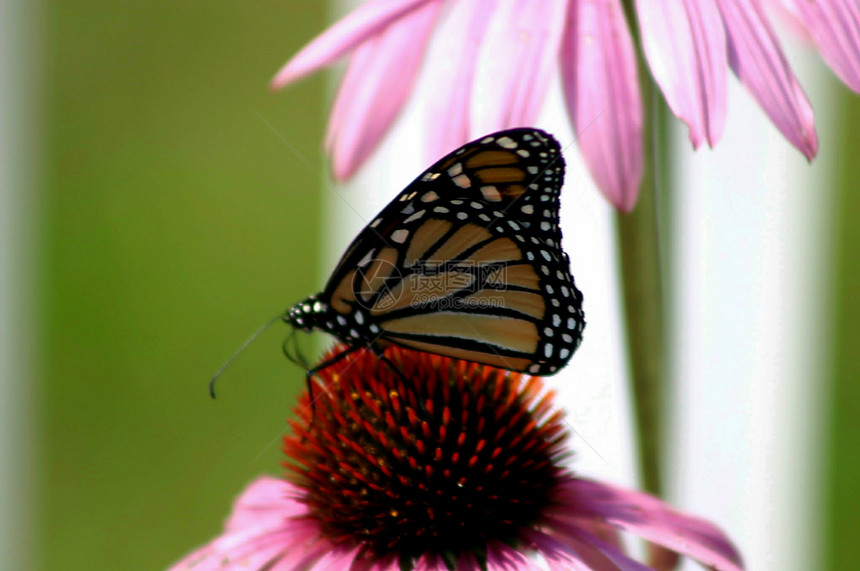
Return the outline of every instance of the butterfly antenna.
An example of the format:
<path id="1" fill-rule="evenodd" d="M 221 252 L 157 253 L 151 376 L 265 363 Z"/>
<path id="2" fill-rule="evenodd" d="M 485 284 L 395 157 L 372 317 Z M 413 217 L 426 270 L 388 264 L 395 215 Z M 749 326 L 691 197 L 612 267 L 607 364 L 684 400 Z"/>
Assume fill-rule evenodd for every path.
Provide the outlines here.
<path id="1" fill-rule="evenodd" d="M 282 318 L 282 314 L 278 314 L 272 318 L 249 337 L 214 374 L 209 383 L 209 390 L 210 396 L 214 399 L 216 398 L 215 389 L 215 382 L 226 368 L 264 331 L 274 323 Z"/>

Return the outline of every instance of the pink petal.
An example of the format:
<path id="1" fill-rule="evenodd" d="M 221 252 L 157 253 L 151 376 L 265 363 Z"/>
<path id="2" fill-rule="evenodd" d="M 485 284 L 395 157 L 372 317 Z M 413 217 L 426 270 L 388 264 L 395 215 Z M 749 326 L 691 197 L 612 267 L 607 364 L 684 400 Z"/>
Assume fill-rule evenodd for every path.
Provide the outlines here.
<path id="1" fill-rule="evenodd" d="M 642 104 L 639 91 L 635 54 L 623 12 L 616 0 L 587 1 L 578 0 L 570 2 L 562 45 L 561 64 L 562 81 L 568 110 L 585 162 L 597 185 L 613 205 L 624 211 L 630 211 L 635 204 L 642 175 Z"/>
<path id="2" fill-rule="evenodd" d="M 237 531 L 250 526 L 259 526 L 280 524 L 284 518 L 302 515 L 307 512 L 305 506 L 292 498 L 298 493 L 297 487 L 283 479 L 266 476 L 258 478 L 246 488 L 234 503 L 231 514 L 225 526 L 226 531 Z"/>
<path id="3" fill-rule="evenodd" d="M 582 544 L 585 544 L 597 550 L 611 562 L 612 567 L 605 567 L 624 571 L 652 571 L 651 568 L 629 557 L 618 548 L 605 542 L 598 537 L 580 528 L 574 528 L 571 532 L 571 537 Z"/>
<path id="4" fill-rule="evenodd" d="M 389 25 L 430 0 L 372 0 L 360 6 L 328 29 L 307 45 L 281 68 L 271 83 L 272 89 L 278 89 L 336 60 L 367 40 L 384 31 Z"/>
<path id="5" fill-rule="evenodd" d="M 528 126 L 535 122 L 545 97 L 551 77 L 556 68 L 558 51 L 563 29 L 567 0 L 543 0 L 536 2 L 500 2 L 494 15 L 481 48 L 472 101 L 473 117 L 470 138 L 479 137 L 487 133 L 515 127 Z"/>
<path id="6" fill-rule="evenodd" d="M 569 532 L 571 526 L 563 522 L 551 522 L 554 535 L 550 535 L 540 532 L 533 532 L 527 533 L 536 550 L 550 563 L 551 568 L 561 567 L 577 571 L 612 570 L 618 569 L 599 549 L 582 540 L 576 535 L 577 531 Z M 557 533 L 561 527 L 565 529 L 563 533 Z M 559 540 L 556 536 L 563 538 Z"/>
<path id="7" fill-rule="evenodd" d="M 289 497 L 297 490 L 293 485 L 279 479 L 268 477 L 261 477 L 254 481 L 240 496 L 234 504 L 234 509 L 225 527 L 225 533 L 185 557 L 171 567 L 171 571 L 190 569 L 198 571 L 258 568 L 271 563 L 271 569 L 286 569 L 296 560 L 307 556 L 308 552 L 326 553 L 331 550 L 331 545 L 320 541 L 320 530 L 314 522 L 304 519 L 292 519 L 307 513 L 306 506 Z"/>
<path id="8" fill-rule="evenodd" d="M 782 0 L 786 6 L 806 28 L 827 63 L 845 84 L 855 92 L 860 92 L 860 5 L 854 0 L 820 0 L 814 3 L 807 0 Z"/>
<path id="9" fill-rule="evenodd" d="M 568 506 L 559 508 L 553 515 L 560 520 L 568 521 L 585 532 L 588 524 L 596 518 L 677 552 L 691 557 L 704 565 L 725 571 L 739 571 L 743 568 L 740 555 L 724 534 L 714 525 L 700 518 L 675 511 L 657 498 L 637 492 L 618 488 L 609 484 L 594 481 L 575 479 L 565 484 Z"/>
<path id="10" fill-rule="evenodd" d="M 783 54 L 776 37 L 759 3 L 746 0 L 717 0 L 728 33 L 729 63 L 736 75 L 756 99 L 783 135 L 810 160 L 816 155 L 818 144 L 814 126 L 812 109 Z"/>
<path id="11" fill-rule="evenodd" d="M 645 55 L 654 78 L 661 88 L 672 111 L 688 125 L 691 142 L 696 149 L 704 138 L 713 147 L 721 136 L 725 122 L 727 103 L 727 83 L 725 34 L 720 14 L 713 0 L 665 0 L 658 2 L 650 0 L 637 0 L 636 4 Z"/>
<path id="12" fill-rule="evenodd" d="M 356 51 L 340 87 L 329 123 L 326 139 L 333 156 L 333 173 L 338 180 L 349 178 L 374 150 L 395 119 L 410 93 L 416 79 L 430 33 L 442 2 L 435 0 L 423 5 L 387 28 L 384 32 L 362 44 Z"/>
<path id="13" fill-rule="evenodd" d="M 536 571 L 542 569 L 519 551 L 509 546 L 499 542 L 491 542 L 487 547 L 487 555 L 488 571 Z M 481 568 L 473 558 L 470 558 L 475 566 L 471 568 L 475 571 L 479 571 Z M 458 564 L 458 569 L 468 570 L 469 568 Z"/>
<path id="14" fill-rule="evenodd" d="M 432 66 L 428 66 L 424 80 L 435 89 L 427 104 L 427 115 L 428 125 L 426 146 L 429 164 L 470 140 L 470 108 L 474 75 L 480 46 L 498 0 L 461 0 L 451 5 L 450 10 L 440 25 L 437 33 L 439 38 L 443 38 L 434 54 Z"/>

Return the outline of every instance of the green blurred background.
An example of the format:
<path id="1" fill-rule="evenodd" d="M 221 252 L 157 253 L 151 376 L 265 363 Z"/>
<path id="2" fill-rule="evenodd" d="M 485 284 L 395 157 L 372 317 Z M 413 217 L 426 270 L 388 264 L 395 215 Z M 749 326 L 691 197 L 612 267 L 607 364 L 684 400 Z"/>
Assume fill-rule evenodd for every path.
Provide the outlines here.
<path id="1" fill-rule="evenodd" d="M 43 191 L 38 206 L 38 327 L 35 448 L 36 535 L 31 560 L 39 569 L 160 569 L 216 534 L 237 491 L 261 472 L 278 472 L 280 436 L 303 377 L 279 352 L 286 328 L 276 326 L 261 337 L 222 377 L 217 402 L 207 398 L 207 379 L 252 330 L 319 286 L 321 174 L 326 172 L 320 149 L 327 106 L 324 75 L 318 74 L 280 94 L 271 94 L 266 83 L 280 65 L 326 23 L 326 3 L 309 0 L 214 1 L 44 0 L 32 9 L 38 31 L 39 135 L 36 143 Z M 829 569 L 851 569 L 860 558 L 860 458 L 856 436 L 860 433 L 860 278 L 856 271 L 860 245 L 858 165 L 854 150 L 860 143 L 860 112 L 855 97 L 842 88 L 836 90 L 847 111 L 841 143 L 834 232 L 837 271 L 833 281 L 833 377 L 820 380 L 833 397 L 829 418 L 825 552 Z"/>
<path id="2" fill-rule="evenodd" d="M 322 164 L 320 147 L 324 123 L 324 77 L 321 73 L 284 93 L 272 94 L 266 83 L 283 62 L 326 23 L 326 3 L 311 0 L 217 1 L 62 0 L 44 3 L 46 102 L 43 303 L 42 383 L 38 401 L 42 448 L 38 459 L 39 531 L 37 538 L 38 562 L 43 569 L 160 569 L 219 531 L 233 497 L 257 474 L 279 472 L 279 437 L 304 377 L 279 351 L 287 327 L 275 325 L 222 376 L 216 402 L 207 395 L 208 376 L 261 324 L 320 286 L 317 267 Z"/>

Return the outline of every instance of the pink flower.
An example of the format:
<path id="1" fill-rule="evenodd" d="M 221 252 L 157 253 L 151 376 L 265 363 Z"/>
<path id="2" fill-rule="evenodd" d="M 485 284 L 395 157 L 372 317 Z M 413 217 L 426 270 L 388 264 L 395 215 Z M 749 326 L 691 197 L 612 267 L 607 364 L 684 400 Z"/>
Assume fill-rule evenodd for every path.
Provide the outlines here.
<path id="1" fill-rule="evenodd" d="M 427 44 L 434 33 L 441 38 L 442 61 L 428 70 L 433 91 L 428 114 L 428 162 L 483 133 L 534 124 L 556 67 L 560 70 L 568 112 L 587 166 L 600 189 L 615 206 L 628 212 L 635 204 L 642 173 L 642 105 L 638 84 L 637 59 L 627 22 L 618 0 L 507 0 L 370 0 L 307 45 L 278 72 L 271 85 L 277 89 L 348 54 L 352 56 L 330 119 L 325 145 L 332 152 L 335 177 L 347 179 L 371 154 L 404 105 L 416 81 Z M 687 124 L 694 148 L 706 141 L 713 147 L 721 136 L 727 111 L 727 66 L 732 69 L 784 136 L 810 160 L 818 148 L 811 107 L 786 59 L 759 0 L 637 0 L 636 9 L 644 53 L 652 73 L 673 112 Z M 808 29 L 828 63 L 853 90 L 860 90 L 860 17 L 855 0 L 782 0 Z"/>
<path id="2" fill-rule="evenodd" d="M 629 532 L 695 559 L 707 567 L 728 571 L 741 569 L 740 556 L 719 528 L 701 519 L 677 512 L 656 498 L 608 484 L 575 477 L 562 464 L 569 453 L 564 446 L 567 432 L 562 413 L 553 410 L 552 394 L 543 390 L 541 379 L 420 352 L 388 348 L 389 365 L 365 349 L 322 371 L 312 413 L 307 394 L 300 401 L 292 435 L 284 439 L 289 481 L 268 477 L 256 479 L 238 498 L 223 534 L 174 565 L 172 570 L 327 570 L 332 569 L 393 570 L 499 570 L 540 569 L 534 558 L 541 555 L 553 569 L 647 570 L 621 547 L 619 531 Z"/>

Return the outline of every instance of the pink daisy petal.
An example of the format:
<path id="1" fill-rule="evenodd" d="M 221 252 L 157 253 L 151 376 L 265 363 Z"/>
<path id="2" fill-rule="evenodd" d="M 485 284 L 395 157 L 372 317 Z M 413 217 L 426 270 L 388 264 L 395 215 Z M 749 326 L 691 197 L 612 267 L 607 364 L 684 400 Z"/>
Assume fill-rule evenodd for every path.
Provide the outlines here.
<path id="1" fill-rule="evenodd" d="M 513 548 L 500 542 L 492 542 L 488 547 L 487 554 L 488 571 L 518 571 L 522 570 L 527 571 L 537 570 L 542 569 L 531 560 Z M 477 561 L 472 555 L 467 558 L 472 560 L 474 565 L 471 569 L 478 571 L 481 569 Z M 468 566 L 463 569 L 469 569 Z"/>
<path id="2" fill-rule="evenodd" d="M 613 569 L 617 569 L 621 571 L 652 571 L 651 568 L 629 557 L 616 547 L 605 542 L 598 537 L 580 528 L 575 528 L 572 531 L 573 536 L 579 541 L 584 543 L 597 550 L 610 561 Z"/>
<path id="3" fill-rule="evenodd" d="M 652 74 L 663 92 L 672 111 L 688 125 L 690 140 L 696 149 L 705 138 L 712 148 L 721 136 L 725 122 L 727 107 L 727 82 L 725 33 L 719 11 L 712 0 L 666 0 L 659 2 L 637 0 L 636 4 L 645 54 Z"/>
<path id="4" fill-rule="evenodd" d="M 427 103 L 427 117 L 428 123 L 426 147 L 430 164 L 453 149 L 466 143 L 470 137 L 470 109 L 473 81 L 479 51 L 486 30 L 497 4 L 497 0 L 462 0 L 453 4 L 441 24 L 437 37 L 444 38 L 440 45 L 435 64 L 428 69 L 427 85 L 433 86 L 436 91 Z"/>
<path id="5" fill-rule="evenodd" d="M 860 5 L 854 0 L 822 0 L 818 2 L 810 2 L 806 0 L 783 0 L 784 5 L 791 11 L 807 30 L 827 63 L 845 84 L 855 92 L 860 92 Z"/>
<path id="6" fill-rule="evenodd" d="M 363 44 L 357 51 L 340 87 L 326 137 L 333 156 L 333 173 L 336 178 L 342 180 L 352 175 L 374 150 L 397 116 L 413 87 L 432 28 L 442 2 L 435 0 L 423 5 L 387 28 L 384 32 Z"/>
<path id="7" fill-rule="evenodd" d="M 234 503 L 233 511 L 225 526 L 225 533 L 206 545 L 196 550 L 172 566 L 171 571 L 190 569 L 197 571 L 242 569 L 262 567 L 268 563 L 273 565 L 272 569 L 281 569 L 307 554 L 306 550 L 319 545 L 320 530 L 316 523 L 308 520 L 288 520 L 294 516 L 307 514 L 307 507 L 290 498 L 296 491 L 295 486 L 282 480 L 264 476 L 252 482 Z M 302 545 L 305 549 L 294 549 L 293 545 Z M 322 551 L 328 550 L 331 546 L 325 545 Z"/>
<path id="8" fill-rule="evenodd" d="M 538 532 L 531 532 L 530 537 L 535 547 L 553 567 L 561 566 L 578 571 L 613 570 L 618 569 L 599 549 L 579 539 L 575 533 L 567 533 L 571 526 L 563 522 L 549 520 L 556 535 L 564 539 Z"/>
<path id="9" fill-rule="evenodd" d="M 333 148 L 337 136 L 353 104 L 353 98 L 349 95 L 362 89 L 362 84 L 372 63 L 376 53 L 378 38 L 371 38 L 356 49 L 350 59 L 346 70 L 338 88 L 330 115 L 324 140 L 324 147 L 328 152 Z"/>
<path id="10" fill-rule="evenodd" d="M 537 118 L 556 65 L 567 0 L 542 0 L 538 2 L 503 2 L 499 4 L 481 47 L 472 104 L 473 116 L 470 139 L 494 131 L 533 124 Z"/>
<path id="11" fill-rule="evenodd" d="M 609 484 L 589 480 L 575 479 L 566 484 L 569 509 L 561 508 L 554 513 L 555 517 L 576 524 L 577 520 L 587 524 L 593 521 L 595 517 L 601 517 L 603 521 L 696 560 L 707 566 L 726 571 L 742 570 L 742 563 L 739 554 L 723 533 L 714 525 L 702 519 L 675 511 L 656 498 L 635 491 L 618 488 Z"/>
<path id="12" fill-rule="evenodd" d="M 380 33 L 391 24 L 431 0 L 371 0 L 357 8 L 308 44 L 280 69 L 270 84 L 273 89 L 278 89 L 338 59 L 365 41 Z"/>
<path id="13" fill-rule="evenodd" d="M 281 524 L 284 518 L 301 515 L 307 512 L 306 508 L 291 498 L 298 490 L 294 485 L 282 479 L 264 476 L 251 483 L 234 502 L 233 509 L 225 527 L 228 532 L 241 529 L 250 525 L 259 526 L 270 525 L 274 526 Z"/>
<path id="14" fill-rule="evenodd" d="M 642 105 L 639 91 L 635 54 L 623 12 L 616 0 L 595 2 L 580 0 L 570 2 L 563 42 L 561 61 L 562 80 L 567 106 L 584 160 L 597 185 L 612 204 L 624 211 L 630 211 L 636 202 L 642 175 Z"/>
<path id="15" fill-rule="evenodd" d="M 796 79 L 779 45 L 775 35 L 759 3 L 745 0 L 717 0 L 728 33 L 729 63 L 736 75 L 755 98 L 783 135 L 810 160 L 817 154 L 818 142 L 814 127 L 812 108 Z"/>
<path id="16" fill-rule="evenodd" d="M 291 548 L 292 537 L 282 531 L 273 532 L 263 530 L 257 527 L 249 527 L 239 532 L 228 533 L 190 554 L 169 568 L 169 571 L 193 570 L 198 571 L 214 571 L 262 568 L 267 563 L 282 562 L 290 556 L 295 556 L 295 550 Z"/>

